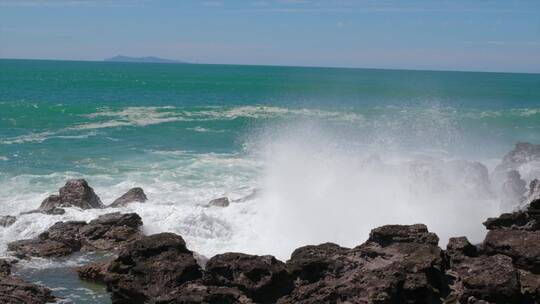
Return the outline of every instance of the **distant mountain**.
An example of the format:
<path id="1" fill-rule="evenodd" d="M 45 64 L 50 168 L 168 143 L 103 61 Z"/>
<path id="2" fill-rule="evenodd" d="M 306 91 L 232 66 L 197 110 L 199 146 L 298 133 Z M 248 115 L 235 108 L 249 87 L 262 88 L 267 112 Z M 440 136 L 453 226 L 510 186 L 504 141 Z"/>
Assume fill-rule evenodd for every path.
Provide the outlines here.
<path id="1" fill-rule="evenodd" d="M 104 61 L 111 62 L 122 62 L 143 63 L 166 63 L 185 64 L 186 62 L 155 57 L 147 56 L 149 57 L 131 57 L 120 55 L 105 59 Z"/>

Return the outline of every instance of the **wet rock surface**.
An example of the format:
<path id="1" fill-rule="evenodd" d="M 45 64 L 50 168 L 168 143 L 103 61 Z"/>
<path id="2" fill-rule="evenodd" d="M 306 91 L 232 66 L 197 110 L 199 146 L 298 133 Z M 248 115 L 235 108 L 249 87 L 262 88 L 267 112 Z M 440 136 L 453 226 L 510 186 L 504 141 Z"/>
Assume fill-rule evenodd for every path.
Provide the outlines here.
<path id="1" fill-rule="evenodd" d="M 211 200 L 208 204 L 208 206 L 213 207 L 226 207 L 230 205 L 230 200 L 226 197 L 222 197 Z"/>
<path id="2" fill-rule="evenodd" d="M 52 295 L 52 291 L 45 287 L 35 284 L 29 283 L 15 276 L 11 275 L 11 263 L 5 260 L 0 259 L 0 303 L 11 304 L 35 304 L 55 302 L 57 299 Z"/>
<path id="3" fill-rule="evenodd" d="M 0 227 L 8 227 L 15 223 L 16 221 L 17 220 L 15 216 L 7 215 L 3 216 L 0 216 Z"/>
<path id="4" fill-rule="evenodd" d="M 23 257 L 27 256 L 48 257 L 59 257 L 68 255 L 78 251 L 87 251 L 116 250 L 137 239 L 139 239 L 142 235 L 138 228 L 143 225 L 141 218 L 135 213 L 122 214 L 118 213 L 109 213 L 101 216 L 87 223 L 83 221 L 78 221 L 58 222 L 37 237 L 33 239 L 15 241 L 8 244 L 8 250 L 12 251 L 16 256 Z"/>
<path id="5" fill-rule="evenodd" d="M 109 207 L 122 207 L 134 202 L 137 202 L 142 203 L 146 201 L 147 201 L 147 197 L 143 189 L 139 187 L 136 187 L 131 189 L 120 197 L 115 200 L 114 202 L 109 205 Z"/>
<path id="6" fill-rule="evenodd" d="M 74 179 L 72 180 L 68 180 L 64 186 L 59 189 L 59 195 L 51 195 L 42 202 L 39 208 L 41 210 L 47 210 L 59 207 L 77 207 L 82 209 L 103 208 L 104 206 L 99 197 L 95 193 L 93 189 L 88 184 L 86 180 L 82 179 Z"/>
<path id="7" fill-rule="evenodd" d="M 104 280 L 111 295 L 113 303 L 146 303 L 177 290 L 186 282 L 202 278 L 202 270 L 196 261 L 191 251 L 187 249 L 183 237 L 170 233 L 161 233 L 144 237 L 128 245 L 121 251 L 116 259 L 109 264 Z"/>

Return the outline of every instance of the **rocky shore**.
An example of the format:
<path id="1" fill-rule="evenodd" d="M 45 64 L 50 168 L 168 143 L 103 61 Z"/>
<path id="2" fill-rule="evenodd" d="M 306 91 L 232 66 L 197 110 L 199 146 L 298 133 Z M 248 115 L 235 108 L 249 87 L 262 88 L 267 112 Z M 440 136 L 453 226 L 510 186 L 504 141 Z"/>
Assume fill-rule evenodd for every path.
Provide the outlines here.
<path id="1" fill-rule="evenodd" d="M 445 248 L 439 247 L 439 237 L 422 224 L 406 225 L 386 225 L 372 230 L 367 241 L 350 249 L 331 243 L 304 246 L 296 249 L 287 261 L 281 261 L 270 255 L 262 256 L 231 252 L 216 255 L 208 259 L 190 250 L 181 235 L 170 233 L 145 235 L 140 231 L 144 221 L 135 213 L 108 213 L 88 222 L 76 221 L 58 222 L 35 238 L 8 243 L 8 249 L 15 260 L 0 260 L 0 303 L 45 303 L 59 301 L 47 287 L 25 282 L 11 273 L 12 264 L 19 259 L 29 259 L 33 257 L 52 258 L 68 256 L 76 252 L 111 252 L 115 255 L 107 261 L 89 264 L 76 268 L 80 278 L 105 285 L 113 303 L 277 303 L 281 304 L 356 303 L 540 303 L 540 183 L 536 178 L 523 188 L 521 177 L 515 175 L 516 166 L 523 158 L 540 157 L 540 146 L 520 143 L 500 167 L 508 176 L 503 186 L 515 192 L 512 197 L 522 207 L 483 222 L 488 232 L 481 244 L 471 244 L 466 237 L 452 237 Z M 133 202 L 144 202 L 147 198 L 142 189 L 135 187 L 107 207 L 102 202 L 85 180 L 69 180 L 57 195 L 50 195 L 35 212 L 47 214 L 61 210 L 66 207 L 93 208 L 121 207 Z M 210 203 L 209 207 L 227 207 L 230 202 L 223 197 Z M 7 225 L 17 218 L 12 216 L 0 218 L 0 224 Z"/>

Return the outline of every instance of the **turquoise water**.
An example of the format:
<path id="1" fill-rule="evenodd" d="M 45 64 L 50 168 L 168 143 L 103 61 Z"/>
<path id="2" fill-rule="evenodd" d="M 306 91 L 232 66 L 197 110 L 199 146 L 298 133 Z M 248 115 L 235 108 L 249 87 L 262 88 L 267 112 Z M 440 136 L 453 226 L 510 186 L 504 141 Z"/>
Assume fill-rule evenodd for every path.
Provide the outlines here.
<path id="1" fill-rule="evenodd" d="M 126 209 L 142 215 L 146 233 L 172 231 L 183 235 L 192 249 L 208 256 L 230 250 L 257 253 L 272 253 L 285 260 L 291 250 L 303 244 L 332 241 L 348 246 L 360 244 L 373 226 L 390 223 L 424 222 L 444 240 L 451 235 L 466 235 L 475 240 L 481 239 L 484 232 L 480 224 L 485 217 L 501 211 L 496 192 L 485 194 L 445 162 L 457 159 L 479 161 L 491 169 L 517 141 L 540 142 L 540 74 L 483 73 L 216 65 L 186 65 L 56 61 L 0 60 L 0 214 L 14 214 L 34 208 L 48 195 L 55 192 L 68 178 L 85 177 L 107 204 L 131 187 L 142 186 L 150 198 L 146 204 L 136 204 Z M 56 221 L 73 219 L 88 220 L 108 211 L 70 209 L 63 216 L 24 215 L 10 228 L 0 228 L 0 251 L 4 252 L 7 241 L 35 236 Z M 40 261 L 26 266 L 28 277 L 47 283 L 47 275 L 53 268 L 70 273 L 72 263 Z M 208 200 L 225 195 L 234 199 L 248 195 L 259 188 L 264 195 L 248 203 L 215 209 L 203 207 Z M 61 293 L 89 298 L 88 289 L 75 284 Z M 422 180 L 410 172 L 415 162 L 428 160 Z M 522 169 L 523 176 L 530 180 L 539 169 L 534 164 Z M 58 278 L 51 278 L 50 285 L 58 288 Z"/>

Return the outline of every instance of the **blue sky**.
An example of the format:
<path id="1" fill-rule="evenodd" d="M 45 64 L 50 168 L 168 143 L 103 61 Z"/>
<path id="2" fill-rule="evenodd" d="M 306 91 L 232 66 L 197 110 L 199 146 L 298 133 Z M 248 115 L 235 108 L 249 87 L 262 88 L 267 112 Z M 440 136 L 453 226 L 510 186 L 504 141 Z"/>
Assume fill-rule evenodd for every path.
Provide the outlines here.
<path id="1" fill-rule="evenodd" d="M 497 1 L 475 0 L 432 1 L 412 0 L 336 0 L 332 1 L 310 0 L 256 0 L 236 1 L 214 0 L 203 1 L 97 0 L 0 0 L 0 58 L 9 58 L 98 60 L 120 54 L 131 56 L 156 56 L 198 63 L 217 63 L 387 68 L 497 71 L 540 72 L 540 1 L 512 0 Z"/>

